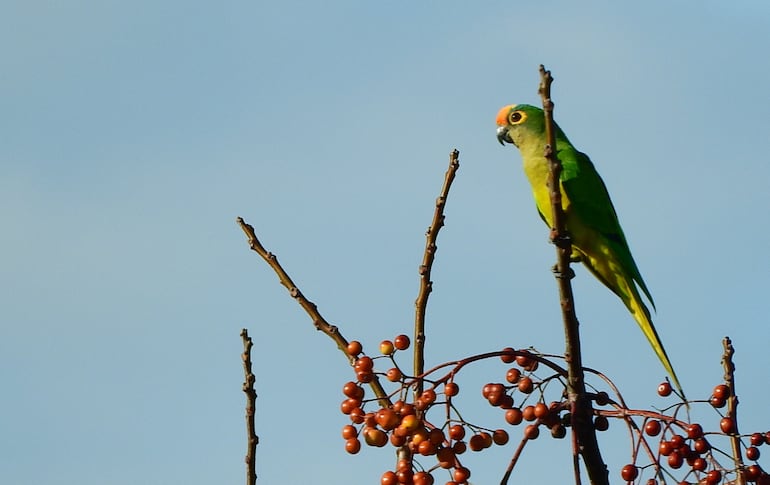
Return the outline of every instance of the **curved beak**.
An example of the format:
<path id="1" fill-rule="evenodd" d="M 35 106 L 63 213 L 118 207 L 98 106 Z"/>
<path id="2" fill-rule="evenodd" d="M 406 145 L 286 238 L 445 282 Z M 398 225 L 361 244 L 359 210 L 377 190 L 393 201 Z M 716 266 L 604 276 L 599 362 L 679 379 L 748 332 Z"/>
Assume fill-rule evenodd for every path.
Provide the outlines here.
<path id="1" fill-rule="evenodd" d="M 504 126 L 499 126 L 497 129 L 497 139 L 501 145 L 508 143 L 513 144 L 513 140 L 509 137 L 508 128 Z"/>

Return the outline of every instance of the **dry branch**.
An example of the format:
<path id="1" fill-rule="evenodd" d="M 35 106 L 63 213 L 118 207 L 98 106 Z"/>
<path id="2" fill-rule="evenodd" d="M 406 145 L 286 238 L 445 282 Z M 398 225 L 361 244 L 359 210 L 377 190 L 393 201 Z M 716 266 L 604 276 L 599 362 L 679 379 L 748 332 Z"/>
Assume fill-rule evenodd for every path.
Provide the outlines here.
<path id="1" fill-rule="evenodd" d="M 420 280 L 420 288 L 415 304 L 414 363 L 414 375 L 418 376 L 424 373 L 425 318 L 428 299 L 432 289 L 431 272 L 437 248 L 436 243 L 439 231 L 444 224 L 444 210 L 451 185 L 459 168 L 459 151 L 455 149 L 450 153 L 449 166 L 445 175 L 444 183 L 440 194 L 436 201 L 434 214 L 431 224 L 426 233 L 426 244 L 422 263 L 419 268 Z M 422 393 L 423 387 L 422 381 L 418 381 L 415 387 L 415 395 L 417 396 Z"/>
<path id="2" fill-rule="evenodd" d="M 255 376 L 252 371 L 251 350 L 253 346 L 252 340 L 248 335 L 248 331 L 244 327 L 240 334 L 242 338 L 244 349 L 242 356 L 245 379 L 242 388 L 247 400 L 246 407 L 247 447 L 247 453 L 245 457 L 247 480 L 247 485 L 255 485 L 257 477 L 256 474 L 256 448 L 259 442 L 255 429 L 255 408 L 257 395 L 254 388 L 255 380 Z"/>
<path id="3" fill-rule="evenodd" d="M 329 323 L 319 312 L 316 305 L 305 297 L 278 261 L 277 256 L 266 250 L 257 238 L 254 228 L 238 216 L 237 222 L 247 237 L 250 249 L 258 253 L 276 273 L 281 284 L 288 290 L 290 294 L 311 318 L 315 328 L 328 336 L 336 343 L 338 348 L 346 357 L 351 365 L 355 362 L 355 357 L 350 355 L 347 351 L 348 342 L 340 332 L 338 327 Z M 391 404 L 384 389 L 376 375 L 369 384 L 375 396 L 379 399 L 382 406 L 387 407 Z"/>
<path id="4" fill-rule="evenodd" d="M 551 239 L 557 249 L 557 263 L 554 271 L 559 289 L 566 343 L 565 359 L 568 369 L 568 380 L 567 391 L 571 409 L 573 436 L 573 461 L 576 485 L 581 483 L 577 459 L 578 453 L 582 456 L 590 481 L 594 485 L 609 485 L 608 470 L 602 459 L 593 424 L 593 411 L 591 402 L 586 393 L 579 335 L 579 323 L 575 311 L 573 294 L 570 279 L 574 276 L 570 266 L 571 240 L 566 230 L 565 215 L 562 204 L 560 177 L 562 167 L 557 155 L 553 117 L 554 104 L 551 98 L 550 89 L 553 79 L 550 72 L 541 65 L 539 92 L 542 100 L 545 118 L 546 136 L 546 145 L 543 153 L 549 164 L 548 184 L 550 196 L 553 226 L 551 230 Z"/>
<path id="5" fill-rule="evenodd" d="M 725 337 L 722 342 L 724 351 L 722 359 L 722 363 L 724 371 L 724 380 L 730 391 L 730 394 L 727 400 L 727 417 L 733 420 L 734 426 L 733 432 L 730 436 L 730 440 L 732 449 L 732 454 L 736 470 L 736 485 L 743 485 L 746 483 L 745 474 L 745 466 L 742 459 L 741 444 L 739 431 L 737 414 L 738 400 L 735 387 L 735 366 L 732 357 L 734 353 L 734 348 L 729 337 Z"/>

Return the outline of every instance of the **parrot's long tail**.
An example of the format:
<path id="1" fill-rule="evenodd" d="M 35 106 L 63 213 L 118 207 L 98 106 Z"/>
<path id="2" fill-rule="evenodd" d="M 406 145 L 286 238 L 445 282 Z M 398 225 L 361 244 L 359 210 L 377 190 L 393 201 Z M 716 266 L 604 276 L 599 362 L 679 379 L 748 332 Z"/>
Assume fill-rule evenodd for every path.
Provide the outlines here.
<path id="1" fill-rule="evenodd" d="M 629 285 L 630 294 L 630 298 L 623 298 L 624 302 L 632 314 L 664 367 L 671 377 L 675 386 L 685 402 L 686 400 L 684 393 L 674 369 L 652 322 L 648 308 L 644 305 L 638 292 L 631 281 Z"/>

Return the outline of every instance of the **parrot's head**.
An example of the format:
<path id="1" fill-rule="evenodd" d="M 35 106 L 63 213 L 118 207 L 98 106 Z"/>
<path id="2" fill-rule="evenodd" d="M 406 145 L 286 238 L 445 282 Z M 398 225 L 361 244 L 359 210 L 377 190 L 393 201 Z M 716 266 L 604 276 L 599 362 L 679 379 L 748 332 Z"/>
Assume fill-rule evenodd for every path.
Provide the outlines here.
<path id="1" fill-rule="evenodd" d="M 522 104 L 505 106 L 498 112 L 496 120 L 497 126 L 497 139 L 501 144 L 510 143 L 515 145 L 520 148 L 530 140 L 534 141 L 542 138 L 545 131 L 544 113 L 541 109 L 530 105 Z"/>

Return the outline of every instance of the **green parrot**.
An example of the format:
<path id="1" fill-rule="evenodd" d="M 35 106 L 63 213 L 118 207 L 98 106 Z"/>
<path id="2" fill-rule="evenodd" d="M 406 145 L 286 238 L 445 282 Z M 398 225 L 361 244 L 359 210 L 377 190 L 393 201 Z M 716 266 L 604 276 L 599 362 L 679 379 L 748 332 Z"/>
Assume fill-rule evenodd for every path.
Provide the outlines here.
<path id="1" fill-rule="evenodd" d="M 681 386 L 651 319 L 650 312 L 640 296 L 639 288 L 644 293 L 654 309 L 654 302 L 633 258 L 606 187 L 588 156 L 580 152 L 573 146 L 559 127 L 554 123 L 557 157 L 562 162 L 561 184 L 562 202 L 566 218 L 566 228 L 572 240 L 573 259 L 579 259 L 598 279 L 621 299 L 635 319 L 680 393 L 684 396 Z M 501 144 L 512 143 L 519 149 L 523 160 L 523 166 L 532 188 L 537 208 L 542 218 L 549 227 L 553 227 L 551 203 L 546 181 L 549 173 L 548 162 L 544 156 L 544 148 L 546 144 L 545 119 L 542 109 L 529 105 L 507 105 L 499 111 L 496 119 L 498 140 Z"/>

